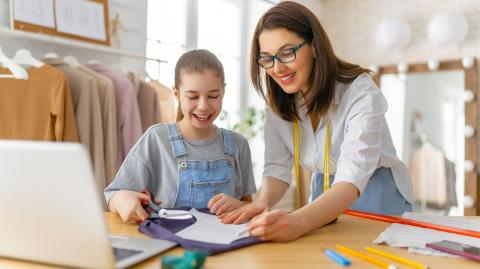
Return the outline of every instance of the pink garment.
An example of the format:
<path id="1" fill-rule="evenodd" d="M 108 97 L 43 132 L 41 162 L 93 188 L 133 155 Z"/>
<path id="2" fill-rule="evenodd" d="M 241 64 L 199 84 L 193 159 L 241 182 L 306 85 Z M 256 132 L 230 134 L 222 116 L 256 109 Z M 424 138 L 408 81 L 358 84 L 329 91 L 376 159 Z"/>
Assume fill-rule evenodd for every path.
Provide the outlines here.
<path id="1" fill-rule="evenodd" d="M 87 67 L 110 78 L 114 84 L 117 113 L 117 171 L 128 153 L 133 146 L 142 135 L 142 130 L 140 114 L 136 94 L 133 86 L 129 79 L 119 75 L 106 66 L 101 64 L 88 64 Z"/>

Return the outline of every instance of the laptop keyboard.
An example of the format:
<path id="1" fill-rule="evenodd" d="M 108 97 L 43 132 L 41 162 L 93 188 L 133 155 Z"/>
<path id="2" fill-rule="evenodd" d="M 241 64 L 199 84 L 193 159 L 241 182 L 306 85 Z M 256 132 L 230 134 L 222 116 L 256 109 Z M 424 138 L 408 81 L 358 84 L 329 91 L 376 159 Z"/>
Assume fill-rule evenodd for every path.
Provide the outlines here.
<path id="1" fill-rule="evenodd" d="M 119 261 L 134 255 L 141 253 L 142 251 L 137 250 L 120 248 L 116 247 L 113 247 L 113 250 L 116 262 L 117 261 Z"/>

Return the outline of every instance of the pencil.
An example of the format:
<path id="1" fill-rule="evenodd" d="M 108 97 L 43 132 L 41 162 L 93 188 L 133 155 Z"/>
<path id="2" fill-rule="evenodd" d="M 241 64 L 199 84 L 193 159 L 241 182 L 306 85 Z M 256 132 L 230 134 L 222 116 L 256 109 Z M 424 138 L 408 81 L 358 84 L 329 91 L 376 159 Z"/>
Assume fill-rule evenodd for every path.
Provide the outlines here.
<path id="1" fill-rule="evenodd" d="M 327 256 L 334 261 L 344 266 L 349 266 L 351 262 L 347 259 L 337 253 L 332 250 L 331 250 L 328 249 L 324 251 L 325 255 Z"/>
<path id="2" fill-rule="evenodd" d="M 374 248 L 368 247 L 364 247 L 364 249 L 370 252 L 381 256 L 392 260 L 412 267 L 418 269 L 426 269 L 429 267 L 425 265 L 408 259 L 391 254 Z"/>
<path id="3" fill-rule="evenodd" d="M 395 269 L 397 268 L 394 264 L 389 264 L 385 262 L 369 256 L 357 251 L 347 247 L 340 245 L 336 245 L 337 249 L 341 251 L 357 257 L 383 268 L 388 269 Z"/>
<path id="4" fill-rule="evenodd" d="M 395 223 L 413 226 L 441 231 L 463 235 L 473 237 L 480 238 L 480 232 L 472 230 L 462 229 L 451 227 L 444 226 L 426 222 L 418 221 L 397 217 L 360 211 L 348 209 L 344 211 L 344 214 L 350 215 L 358 217 L 377 220 L 386 222 Z"/>

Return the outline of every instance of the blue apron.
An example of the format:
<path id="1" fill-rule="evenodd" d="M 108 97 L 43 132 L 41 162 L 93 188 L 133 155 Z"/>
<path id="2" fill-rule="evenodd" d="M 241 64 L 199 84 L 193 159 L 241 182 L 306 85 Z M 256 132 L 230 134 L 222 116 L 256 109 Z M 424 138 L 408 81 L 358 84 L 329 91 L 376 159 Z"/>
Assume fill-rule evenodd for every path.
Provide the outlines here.
<path id="1" fill-rule="evenodd" d="M 351 208 L 352 209 L 367 212 L 390 215 L 400 215 L 406 212 L 412 212 L 412 206 L 400 193 L 396 185 L 390 168 L 380 167 L 375 170 L 361 196 L 357 200 Z M 312 176 L 310 201 L 312 201 L 323 193 L 323 173 L 314 173 Z M 334 180 L 334 175 L 330 175 L 330 183 L 333 184 Z"/>
<path id="2" fill-rule="evenodd" d="M 174 205 L 174 207 L 183 207 L 206 208 L 210 199 L 217 194 L 222 193 L 235 197 L 235 179 L 233 165 L 234 167 L 234 136 L 232 132 L 227 130 L 221 129 L 224 142 L 224 158 L 216 160 L 192 160 L 188 158 L 188 153 L 186 150 L 183 139 L 177 127 L 176 123 L 168 124 L 169 140 L 177 160 L 179 176 L 179 185 Z"/>

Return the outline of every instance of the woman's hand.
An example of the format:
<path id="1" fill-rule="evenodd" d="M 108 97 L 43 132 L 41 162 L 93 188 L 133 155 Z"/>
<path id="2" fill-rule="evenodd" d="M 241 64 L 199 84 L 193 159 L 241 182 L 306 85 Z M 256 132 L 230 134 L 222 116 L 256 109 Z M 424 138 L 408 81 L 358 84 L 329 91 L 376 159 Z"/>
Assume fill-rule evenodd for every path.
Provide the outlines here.
<path id="1" fill-rule="evenodd" d="M 245 203 L 243 202 L 223 193 L 220 193 L 211 198 L 207 205 L 207 206 L 212 214 L 220 215 L 234 210 L 239 208 Z"/>
<path id="2" fill-rule="evenodd" d="M 247 226 L 250 236 L 258 237 L 262 240 L 267 241 L 289 241 L 294 240 L 300 237 L 304 232 L 304 228 L 298 216 L 290 213 L 286 213 L 285 211 L 277 209 L 270 212 L 265 212 L 253 218 Z"/>
<path id="3" fill-rule="evenodd" d="M 148 218 L 150 214 L 145 210 L 144 206 L 146 206 L 150 200 L 150 196 L 144 193 L 131 191 L 119 190 L 111 197 L 109 205 L 110 210 L 115 213 L 118 213 L 123 221 L 127 222 L 132 221 L 141 222 Z"/>
<path id="4" fill-rule="evenodd" d="M 250 203 L 239 208 L 231 212 L 224 214 L 220 215 L 221 220 L 222 218 L 222 223 L 229 224 L 233 223 L 234 224 L 238 224 L 247 222 L 250 219 L 260 214 L 266 210 L 268 206 L 255 202 L 255 201 L 251 203 Z"/>

